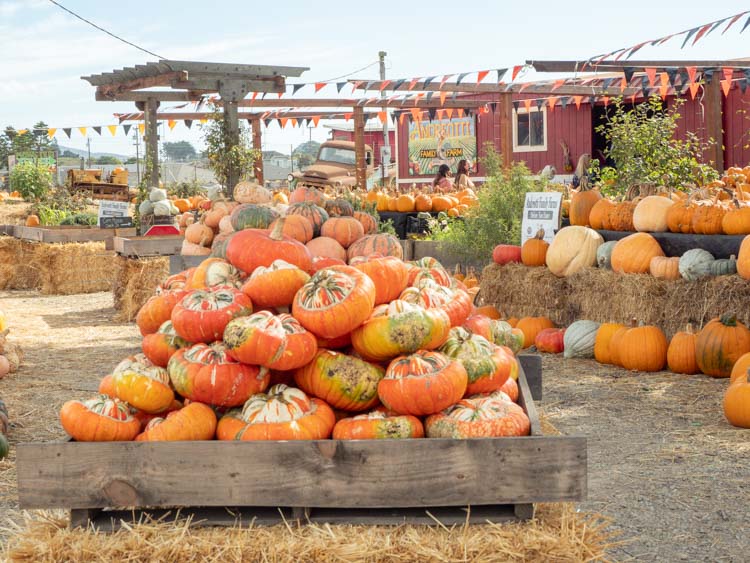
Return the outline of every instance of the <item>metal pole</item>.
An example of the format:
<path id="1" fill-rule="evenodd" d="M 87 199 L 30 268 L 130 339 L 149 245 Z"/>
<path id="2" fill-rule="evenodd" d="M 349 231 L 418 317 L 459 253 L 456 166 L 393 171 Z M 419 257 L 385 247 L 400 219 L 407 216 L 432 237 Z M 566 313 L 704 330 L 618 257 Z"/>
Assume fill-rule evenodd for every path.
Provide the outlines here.
<path id="1" fill-rule="evenodd" d="M 140 168 L 139 145 L 140 145 L 139 138 L 139 131 L 137 125 L 134 133 L 136 152 L 136 162 L 137 180 L 137 184 L 140 185 Z"/>
<path id="2" fill-rule="evenodd" d="M 383 145 L 386 149 L 390 149 L 389 140 L 389 131 L 387 115 L 386 113 L 386 118 L 383 122 Z M 384 81 L 386 76 L 385 61 L 385 56 L 388 54 L 384 51 L 379 51 L 380 71 L 380 80 Z M 386 182 L 385 177 L 386 164 L 383 158 L 381 156 L 381 185 L 385 185 Z M 381 92 L 381 98 L 385 100 L 386 96 L 385 88 Z M 387 111 L 387 106 L 383 105 L 383 111 Z"/>
<path id="3" fill-rule="evenodd" d="M 88 154 L 87 167 L 90 168 L 91 168 L 91 152 L 90 141 L 90 137 L 87 137 L 87 146 Z"/>

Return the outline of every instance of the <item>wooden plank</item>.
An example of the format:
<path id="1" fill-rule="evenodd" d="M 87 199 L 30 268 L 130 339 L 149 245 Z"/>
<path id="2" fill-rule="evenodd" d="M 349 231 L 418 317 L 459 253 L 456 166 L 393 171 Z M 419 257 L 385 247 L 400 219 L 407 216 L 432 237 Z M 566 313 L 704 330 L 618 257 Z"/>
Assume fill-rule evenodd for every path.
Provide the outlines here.
<path id="1" fill-rule="evenodd" d="M 15 229 L 15 225 L 0 225 L 0 234 L 11 236 L 14 236 Z"/>
<path id="2" fill-rule="evenodd" d="M 399 239 L 399 243 L 401 244 L 403 252 L 403 261 L 409 261 L 413 259 L 413 255 L 414 241 L 410 239 Z"/>
<path id="3" fill-rule="evenodd" d="M 85 242 L 110 241 L 116 236 L 133 236 L 137 233 L 135 228 L 113 229 L 103 229 L 96 227 L 64 226 L 54 227 L 30 227 L 18 225 L 14 227 L 13 236 L 20 239 L 34 242 L 53 243 L 62 243 Z"/>
<path id="4" fill-rule="evenodd" d="M 530 390 L 531 396 L 534 401 L 542 401 L 542 362 L 541 355 L 521 352 L 518 357 L 521 368 L 524 372 L 527 384 Z"/>
<path id="5" fill-rule="evenodd" d="M 713 165 L 721 174 L 724 170 L 724 148 L 723 115 L 722 109 L 723 105 L 721 86 L 720 82 L 722 78 L 721 73 L 717 71 L 714 74 L 711 81 L 704 86 L 705 94 L 705 119 L 707 136 L 713 140 L 713 144 L 706 151 L 709 162 L 713 162 Z"/>
<path id="6" fill-rule="evenodd" d="M 113 237 L 114 249 L 118 254 L 128 257 L 165 256 L 179 254 L 184 239 L 184 235 L 171 235 L 167 236 Z"/>
<path id="7" fill-rule="evenodd" d="M 170 265 L 170 276 L 181 272 L 189 268 L 196 267 L 210 256 L 184 256 L 178 253 L 179 254 L 169 255 Z"/>
<path id="8" fill-rule="evenodd" d="M 367 165 L 365 161 L 365 153 L 364 132 L 365 126 L 364 113 L 361 107 L 353 107 L 354 119 L 354 135 L 355 151 L 356 173 L 356 184 L 361 189 L 366 189 L 367 181 Z"/>
<path id="9" fill-rule="evenodd" d="M 525 410 L 530 421 L 530 436 L 542 436 L 543 434 L 539 417 L 530 392 L 522 365 L 519 370 L 518 384 L 519 392 L 518 404 Z"/>

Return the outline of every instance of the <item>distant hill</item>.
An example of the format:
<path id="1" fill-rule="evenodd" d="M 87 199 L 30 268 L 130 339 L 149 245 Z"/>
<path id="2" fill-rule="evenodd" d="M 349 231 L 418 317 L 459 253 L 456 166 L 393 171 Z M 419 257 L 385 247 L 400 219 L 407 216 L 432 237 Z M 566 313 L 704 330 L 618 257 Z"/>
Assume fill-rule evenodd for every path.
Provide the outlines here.
<path id="1" fill-rule="evenodd" d="M 116 153 L 104 152 L 92 152 L 91 155 L 92 159 L 97 158 L 104 156 L 112 156 L 124 161 L 135 155 L 124 155 Z M 61 154 L 66 151 L 73 153 L 79 156 L 87 157 L 89 155 L 85 149 L 79 149 L 65 146 L 61 145 L 58 145 L 60 155 Z"/>

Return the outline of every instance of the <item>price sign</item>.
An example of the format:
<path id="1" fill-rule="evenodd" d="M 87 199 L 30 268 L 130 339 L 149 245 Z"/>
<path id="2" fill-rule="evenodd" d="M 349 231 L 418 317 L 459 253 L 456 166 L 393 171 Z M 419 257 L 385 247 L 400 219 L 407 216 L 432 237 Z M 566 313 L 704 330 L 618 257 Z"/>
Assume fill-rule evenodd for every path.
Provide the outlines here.
<path id="1" fill-rule="evenodd" d="M 106 216 L 99 219 L 99 226 L 102 228 L 130 228 L 134 226 L 132 217 L 127 216 L 127 217 Z"/>
<path id="2" fill-rule="evenodd" d="M 129 217 L 129 204 L 126 202 L 102 200 L 99 203 L 98 219 L 99 217 L 99 226 L 103 228 L 114 228 L 112 227 L 105 227 L 103 219 L 109 219 L 118 218 L 122 220 L 126 219 L 130 220 L 130 224 L 126 226 L 132 226 L 132 218 Z M 118 228 L 126 225 L 117 225 Z M 107 224 L 112 224 L 111 219 Z"/>
<path id="3" fill-rule="evenodd" d="M 555 231 L 560 228 L 560 215 L 562 199 L 562 193 L 558 192 L 528 192 L 526 196 L 523 213 L 522 226 L 522 244 L 531 238 L 535 237 L 540 228 L 544 230 L 544 240 L 551 244 L 555 234 Z"/>

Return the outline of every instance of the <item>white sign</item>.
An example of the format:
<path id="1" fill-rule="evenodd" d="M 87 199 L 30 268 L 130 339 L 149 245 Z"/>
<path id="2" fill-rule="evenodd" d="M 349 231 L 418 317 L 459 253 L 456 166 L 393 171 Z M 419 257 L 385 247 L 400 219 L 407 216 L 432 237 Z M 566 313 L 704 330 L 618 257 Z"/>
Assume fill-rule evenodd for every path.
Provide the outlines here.
<path id="1" fill-rule="evenodd" d="M 103 217 L 125 217 L 129 216 L 129 202 L 101 200 L 99 202 L 99 209 L 98 213 L 99 221 Z"/>
<path id="2" fill-rule="evenodd" d="M 522 237 L 521 244 L 534 237 L 540 229 L 544 229 L 544 240 L 551 244 L 555 234 L 555 231 L 560 228 L 560 215 L 562 200 L 562 193 L 558 192 L 528 192 L 526 196 L 523 214 L 522 225 Z"/>

